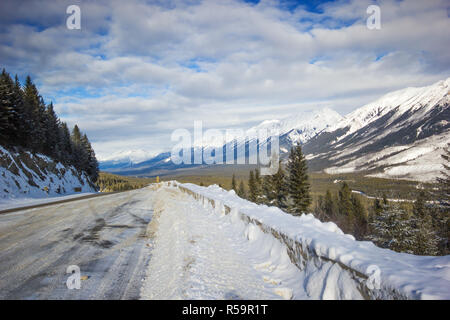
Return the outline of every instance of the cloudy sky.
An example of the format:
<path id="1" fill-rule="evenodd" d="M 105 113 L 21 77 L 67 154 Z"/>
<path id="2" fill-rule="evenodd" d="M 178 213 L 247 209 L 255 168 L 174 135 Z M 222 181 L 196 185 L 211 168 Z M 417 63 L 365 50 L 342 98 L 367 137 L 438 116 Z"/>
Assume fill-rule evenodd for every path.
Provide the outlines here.
<path id="1" fill-rule="evenodd" d="M 170 133 L 177 128 L 192 129 L 194 120 L 203 120 L 204 128 L 247 128 L 266 119 L 281 118 L 315 108 L 330 107 L 344 115 L 387 92 L 409 86 L 423 86 L 450 76 L 450 6 L 448 0 L 372 1 L 283 1 L 267 0 L 239 1 L 235 0 L 177 1 L 164 0 L 156 1 L 30 1 L 0 0 L 0 64 L 13 74 L 17 73 L 22 80 L 28 73 L 34 79 L 47 102 L 53 101 L 59 116 L 71 125 L 77 123 L 89 136 L 100 159 L 118 151 L 141 149 L 156 152 L 171 149 Z M 81 30 L 69 30 L 66 26 L 66 8 L 73 3 L 81 8 Z M 381 30 L 369 30 L 366 25 L 367 6 L 377 4 L 381 10 Z"/>

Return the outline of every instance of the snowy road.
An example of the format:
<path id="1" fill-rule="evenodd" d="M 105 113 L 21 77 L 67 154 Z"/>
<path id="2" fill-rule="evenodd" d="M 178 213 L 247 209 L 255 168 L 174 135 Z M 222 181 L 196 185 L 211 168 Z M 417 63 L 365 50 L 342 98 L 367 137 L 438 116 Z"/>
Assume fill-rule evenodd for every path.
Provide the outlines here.
<path id="1" fill-rule="evenodd" d="M 139 299 L 139 293 L 146 266 L 151 256 L 151 250 L 146 245 L 147 241 L 145 237 L 147 226 L 152 216 L 152 191 L 148 188 L 135 191 L 114 194 L 97 198 L 82 200 L 30 210 L 0 215 L 0 299 Z M 88 276 L 87 280 L 81 281 L 81 290 L 69 290 L 66 285 L 67 278 L 66 269 L 70 265 L 79 265 L 82 276 Z"/>
<path id="2" fill-rule="evenodd" d="M 373 265 L 378 268 L 382 289 L 373 297 L 427 299 L 433 298 L 446 299 L 450 296 L 449 286 L 450 264 L 449 256 L 431 257 L 409 255 L 378 248 L 369 242 L 360 242 L 345 234 L 332 223 L 322 223 L 311 215 L 290 216 L 276 208 L 253 204 L 217 186 L 203 187 L 187 184 L 183 185 L 184 190 L 170 184 L 159 184 L 142 189 L 0 215 L 0 299 L 365 299 L 360 286 L 365 280 L 349 269 L 362 273 Z M 69 265 L 79 265 L 83 277 L 80 290 L 69 290 L 66 285 L 67 277 L 66 270 Z M 307 258 L 298 253 L 296 262 L 288 254 L 289 238 L 302 246 L 307 244 L 312 250 Z M 280 232 L 278 236 L 261 229 L 256 222 L 266 224 Z M 192 189 L 199 195 L 203 193 L 210 198 L 192 197 L 185 191 Z M 401 288 L 401 294 L 392 295 L 392 288 Z M 256 221 L 248 224 L 242 214 Z M 230 209 L 226 214 L 223 206 L 225 202 Z M 280 242 L 280 235 L 287 238 Z M 303 263 L 300 269 L 295 263 Z"/>
<path id="3" fill-rule="evenodd" d="M 0 299 L 274 299 L 305 298 L 301 285 L 299 270 L 287 262 L 288 258 L 283 251 L 269 243 L 248 241 L 237 221 L 232 221 L 232 215 L 222 216 L 210 208 L 204 208 L 176 188 L 161 188 L 156 190 L 149 187 L 143 189 L 0 215 Z M 81 280 L 81 290 L 69 290 L 66 285 L 67 277 L 66 270 L 69 265 L 80 266 L 82 276 L 87 276 L 87 280 Z M 271 248 L 270 252 L 260 249 L 261 244 Z"/>
<path id="4" fill-rule="evenodd" d="M 175 188 L 160 188 L 155 195 L 155 218 L 152 223 L 157 222 L 156 233 L 152 245 L 153 249 L 141 295 L 142 299 L 308 299 L 302 285 L 304 275 L 290 261 L 285 250 L 278 241 L 255 230 L 245 237 L 245 225 L 235 214 L 224 215 L 209 207 L 205 208 L 192 198 Z"/>

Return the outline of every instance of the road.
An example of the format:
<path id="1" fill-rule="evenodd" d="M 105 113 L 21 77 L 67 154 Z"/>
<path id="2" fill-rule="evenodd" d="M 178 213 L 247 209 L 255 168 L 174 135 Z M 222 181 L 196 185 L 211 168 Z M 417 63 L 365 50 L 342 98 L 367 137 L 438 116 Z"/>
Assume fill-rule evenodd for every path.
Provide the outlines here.
<path id="1" fill-rule="evenodd" d="M 9 213 L 0 215 L 0 299 L 137 299 L 145 273 L 145 269 L 151 256 L 150 244 L 152 240 L 146 236 L 147 227 L 152 217 L 152 190 L 146 188 L 133 191 L 51 205 L 43 207 Z M 70 264 L 80 266 L 82 276 L 81 289 L 67 289 L 66 282 L 69 276 L 65 271 Z"/>

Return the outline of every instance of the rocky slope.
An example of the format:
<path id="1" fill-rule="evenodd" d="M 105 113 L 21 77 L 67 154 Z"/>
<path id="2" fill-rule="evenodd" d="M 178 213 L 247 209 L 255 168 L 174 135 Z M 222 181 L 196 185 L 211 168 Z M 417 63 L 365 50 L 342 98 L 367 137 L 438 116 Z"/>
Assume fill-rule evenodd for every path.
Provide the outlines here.
<path id="1" fill-rule="evenodd" d="M 59 162 L 57 162 L 46 156 L 18 150 L 13 151 L 0 147 L 0 200 L 19 198 L 37 198 L 84 192 L 95 192 L 97 187 L 90 181 L 86 174 L 78 172 L 73 166 L 66 166 Z"/>

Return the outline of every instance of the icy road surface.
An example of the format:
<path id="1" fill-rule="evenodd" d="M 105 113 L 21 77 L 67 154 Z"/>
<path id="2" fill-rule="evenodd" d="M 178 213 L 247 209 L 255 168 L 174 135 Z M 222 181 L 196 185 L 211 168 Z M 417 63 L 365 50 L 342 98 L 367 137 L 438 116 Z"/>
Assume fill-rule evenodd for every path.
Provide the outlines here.
<path id="1" fill-rule="evenodd" d="M 0 299 L 138 299 L 139 294 L 148 261 L 151 256 L 151 251 L 147 244 L 149 240 L 145 237 L 147 226 L 152 217 L 152 196 L 154 192 L 149 188 L 61 204 L 0 215 Z M 81 276 L 88 276 L 87 280 L 81 280 L 81 290 L 69 290 L 66 285 L 67 277 L 66 270 L 69 265 L 78 265 L 81 270 Z"/>

